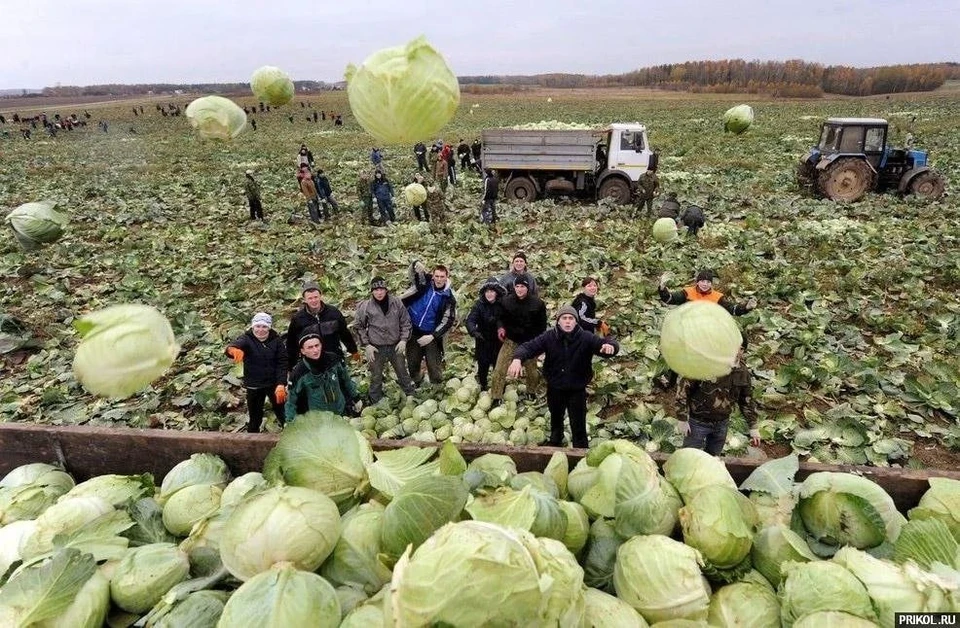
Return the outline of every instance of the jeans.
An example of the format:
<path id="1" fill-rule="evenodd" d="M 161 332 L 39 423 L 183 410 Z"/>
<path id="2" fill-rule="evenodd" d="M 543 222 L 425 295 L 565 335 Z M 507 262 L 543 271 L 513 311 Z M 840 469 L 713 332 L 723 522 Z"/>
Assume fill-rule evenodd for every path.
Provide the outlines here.
<path id="1" fill-rule="evenodd" d="M 485 340 L 477 340 L 475 347 L 475 355 L 478 367 L 477 374 L 478 381 L 482 390 L 487 390 L 489 383 L 488 377 L 490 371 L 496 363 L 500 349 L 502 345 L 498 340 L 493 341 Z"/>
<path id="2" fill-rule="evenodd" d="M 456 166 L 454 161 L 450 161 L 452 162 L 448 162 L 448 176 L 450 184 L 456 185 Z"/>
<path id="3" fill-rule="evenodd" d="M 318 199 L 314 198 L 307 201 L 307 207 L 311 222 L 320 222 L 320 217 L 318 207 Z"/>
<path id="4" fill-rule="evenodd" d="M 250 210 L 250 220 L 260 219 L 261 221 L 264 218 L 262 205 L 260 199 L 255 197 L 248 198 Z"/>
<path id="5" fill-rule="evenodd" d="M 417 161 L 417 165 L 418 171 L 423 171 L 428 169 L 427 161 L 425 154 L 416 154 Z"/>
<path id="6" fill-rule="evenodd" d="M 388 221 L 392 222 L 396 221 L 392 200 L 390 199 L 377 199 L 377 203 L 381 217 L 384 223 Z"/>
<path id="7" fill-rule="evenodd" d="M 714 456 L 718 456 L 722 452 L 725 442 L 728 426 L 728 418 L 721 421 L 702 421 L 690 416 L 688 423 L 690 428 L 689 434 L 684 438 L 683 447 L 701 449 Z"/>
<path id="8" fill-rule="evenodd" d="M 401 388 L 408 396 L 414 392 L 414 386 L 402 355 L 396 351 L 395 345 L 376 345 L 377 352 L 375 358 L 369 365 L 371 375 L 370 379 L 369 396 L 371 404 L 375 404 L 383 398 L 383 377 L 385 368 L 388 362 L 392 367 Z"/>
<path id="9" fill-rule="evenodd" d="M 418 221 L 424 221 L 429 222 L 430 218 L 428 210 L 425 204 L 413 206 L 414 215 Z"/>
<path id="10" fill-rule="evenodd" d="M 497 219 L 496 212 L 496 201 L 491 199 L 492 200 L 484 200 L 481 212 L 481 222 L 485 224 L 491 224 L 495 223 Z"/>
<path id="11" fill-rule="evenodd" d="M 284 405 L 279 403 L 275 396 L 275 388 L 247 388 L 246 395 L 249 418 L 247 426 L 247 431 L 251 433 L 258 433 L 261 427 L 264 415 L 264 403 L 268 398 L 271 403 L 273 411 L 279 425 L 283 427 L 285 422 L 284 413 Z"/>
<path id="12" fill-rule="evenodd" d="M 568 414 L 572 433 L 572 446 L 576 448 L 588 448 L 588 442 L 586 427 L 586 414 L 587 410 L 585 389 L 571 390 L 565 390 L 553 389 L 548 386 L 546 396 L 551 419 L 551 431 L 549 445 L 554 446 L 561 446 L 563 439 L 564 414 Z"/>
<path id="13" fill-rule="evenodd" d="M 513 354 L 519 344 L 509 339 L 505 339 L 497 357 L 491 384 L 491 397 L 496 400 L 502 400 L 506 384 L 506 377 L 509 366 L 513 359 Z M 522 362 L 524 370 L 528 394 L 536 394 L 540 380 L 536 358 Z"/>
<path id="14" fill-rule="evenodd" d="M 434 384 L 443 384 L 442 356 L 439 338 L 434 338 L 427 346 L 421 347 L 415 338 L 411 337 L 408 341 L 406 349 L 407 365 L 411 379 L 418 387 L 423 380 L 423 376 L 421 368 L 425 358 L 430 382 Z"/>
<path id="15" fill-rule="evenodd" d="M 327 204 L 329 204 L 333 211 L 339 213 L 340 209 L 338 204 L 334 198 L 332 194 L 328 196 L 321 197 L 321 204 L 323 208 L 326 218 L 330 219 L 330 213 L 327 208 Z"/>

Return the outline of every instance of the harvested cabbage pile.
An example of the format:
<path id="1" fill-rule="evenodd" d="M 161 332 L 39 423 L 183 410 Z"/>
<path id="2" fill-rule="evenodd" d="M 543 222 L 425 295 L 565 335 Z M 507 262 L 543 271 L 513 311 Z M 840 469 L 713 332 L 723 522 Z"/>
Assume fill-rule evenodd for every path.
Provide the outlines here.
<path id="1" fill-rule="evenodd" d="M 539 122 L 522 124 L 509 127 L 514 130 L 591 130 L 595 127 L 586 124 L 570 123 L 563 122 L 556 120 L 544 120 Z"/>
<path id="2" fill-rule="evenodd" d="M 156 627 L 363 626 L 646 626 L 650 625 L 773 626 L 891 626 L 895 612 L 957 612 L 960 587 L 960 544 L 951 531 L 955 513 L 940 506 L 960 495 L 960 482 L 938 480 L 906 520 L 883 490 L 865 478 L 839 473 L 812 473 L 800 484 L 793 480 L 799 465 L 795 456 L 767 462 L 738 488 L 721 461 L 697 450 L 677 450 L 661 470 L 644 450 L 623 439 L 598 444 L 570 471 L 568 457 L 557 451 L 542 472 L 519 472 L 512 458 L 487 453 L 467 462 L 452 442 L 373 452 L 359 433 L 331 413 L 304 414 L 283 433 L 262 470 L 234 478 L 224 461 L 212 453 L 197 454 L 170 469 L 157 487 L 151 475 L 105 475 L 77 484 L 64 471 L 42 462 L 18 467 L 0 480 L 0 626 L 100 626 L 108 615 Z"/>

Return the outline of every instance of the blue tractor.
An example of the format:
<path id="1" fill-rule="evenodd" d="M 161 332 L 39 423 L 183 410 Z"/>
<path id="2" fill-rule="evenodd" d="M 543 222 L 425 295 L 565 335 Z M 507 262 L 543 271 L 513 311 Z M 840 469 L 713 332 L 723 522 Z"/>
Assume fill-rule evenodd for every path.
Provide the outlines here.
<path id="1" fill-rule="evenodd" d="M 911 194 L 930 200 L 939 199 L 945 192 L 945 181 L 942 175 L 929 166 L 927 152 L 910 147 L 894 148 L 888 145 L 888 123 L 885 119 L 867 118 L 829 118 L 822 125 L 819 144 L 802 159 L 798 168 L 798 183 L 816 194 L 833 200 L 850 202 L 858 200 L 870 191 L 896 191 L 901 194 Z"/>

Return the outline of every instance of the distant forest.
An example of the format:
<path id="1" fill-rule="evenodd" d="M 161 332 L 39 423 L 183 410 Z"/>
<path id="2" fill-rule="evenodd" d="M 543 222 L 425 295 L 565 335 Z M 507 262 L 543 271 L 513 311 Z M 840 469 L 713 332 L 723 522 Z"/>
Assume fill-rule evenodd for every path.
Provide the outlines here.
<path id="1" fill-rule="evenodd" d="M 556 73 L 533 75 L 486 75 L 457 77 L 465 92 L 485 93 L 508 92 L 535 87 L 558 88 L 643 87 L 700 93 L 740 93 L 763 94 L 789 98 L 813 98 L 828 94 L 859 96 L 935 90 L 951 79 L 960 79 L 960 63 L 913 64 L 860 68 L 845 66 L 826 66 L 801 60 L 767 61 L 734 60 L 696 61 L 647 67 L 621 74 L 595 75 Z M 249 92 L 249 83 L 205 83 L 201 84 L 120 84 L 46 87 L 41 91 L 43 96 L 120 96 L 150 94 L 169 94 L 178 92 L 236 94 Z M 318 81 L 294 81 L 298 94 L 343 88 L 343 83 L 330 84 Z"/>

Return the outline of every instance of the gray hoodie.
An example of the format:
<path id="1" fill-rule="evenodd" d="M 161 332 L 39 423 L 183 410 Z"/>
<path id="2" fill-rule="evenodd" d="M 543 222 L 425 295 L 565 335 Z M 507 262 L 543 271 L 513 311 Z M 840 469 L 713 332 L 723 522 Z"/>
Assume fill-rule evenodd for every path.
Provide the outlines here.
<path id="1" fill-rule="evenodd" d="M 400 299 L 388 293 L 384 300 L 389 304 L 385 315 L 380 304 L 372 297 L 361 302 L 357 308 L 354 322 L 360 341 L 360 345 L 387 346 L 393 346 L 402 341 L 405 342 L 409 339 L 411 331 L 411 322 L 409 314 Z"/>

